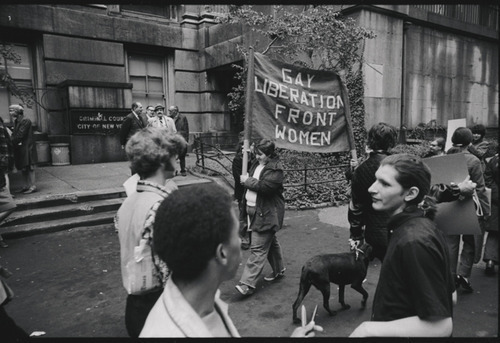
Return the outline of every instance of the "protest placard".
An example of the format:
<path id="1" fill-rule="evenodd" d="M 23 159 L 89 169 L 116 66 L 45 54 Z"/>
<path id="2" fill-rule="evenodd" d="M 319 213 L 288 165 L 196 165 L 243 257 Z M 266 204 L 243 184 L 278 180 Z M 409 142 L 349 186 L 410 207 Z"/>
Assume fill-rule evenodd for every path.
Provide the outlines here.
<path id="1" fill-rule="evenodd" d="M 449 235 L 466 234 L 480 234 L 481 232 L 473 201 L 471 197 L 456 200 L 456 201 L 441 203 L 438 204 L 438 211 L 435 220 L 437 227 Z M 431 169 L 431 184 L 449 184 L 453 182 L 457 184 L 465 180 L 468 175 L 468 171 L 464 154 L 455 154 L 439 156 L 423 159 L 424 163 Z"/>
<path id="2" fill-rule="evenodd" d="M 466 127 L 466 119 L 464 118 L 460 118 L 462 119 L 458 119 L 448 120 L 447 133 L 446 141 L 445 146 L 445 151 L 446 151 L 452 147 L 452 145 L 451 138 L 455 130 L 459 127 Z"/>

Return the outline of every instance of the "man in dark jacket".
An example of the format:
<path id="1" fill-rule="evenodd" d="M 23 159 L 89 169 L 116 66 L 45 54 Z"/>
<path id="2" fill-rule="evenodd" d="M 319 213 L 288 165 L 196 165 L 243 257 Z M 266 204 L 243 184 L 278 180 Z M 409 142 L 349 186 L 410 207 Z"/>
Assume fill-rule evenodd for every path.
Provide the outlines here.
<path id="1" fill-rule="evenodd" d="M 9 108 L 9 112 L 12 117 L 15 118 L 13 132 L 11 138 L 14 150 L 15 163 L 17 170 L 22 171 L 25 181 L 25 185 L 21 191 L 23 194 L 29 194 L 36 191 L 35 180 L 35 165 L 37 162 L 36 148 L 33 133 L 33 128 L 31 120 L 28 118 L 24 117 L 24 109 L 22 105 L 11 105 Z"/>
<path id="2" fill-rule="evenodd" d="M 355 170 L 352 176 L 351 195 L 351 199 L 348 211 L 348 218 L 350 225 L 350 238 L 354 241 L 357 246 L 363 238 L 373 247 L 373 256 L 379 258 L 382 262 L 385 255 L 388 243 L 388 238 L 387 223 L 389 219 L 389 215 L 385 212 L 375 211 L 372 207 L 372 198 L 368 191 L 369 187 L 375 182 L 375 173 L 379 167 L 381 162 L 389 153 L 388 151 L 395 146 L 397 137 L 397 130 L 392 126 L 384 123 L 380 123 L 373 126 L 368 133 L 368 147 L 371 151 L 368 159 L 359 165 Z"/>
<path id="3" fill-rule="evenodd" d="M 125 146 L 130 137 L 134 135 L 138 131 L 148 126 L 148 120 L 146 116 L 142 114 L 143 108 L 142 104 L 138 102 L 134 102 L 131 107 L 132 112 L 126 116 L 124 120 L 120 129 L 120 142 L 122 149 L 125 149 Z M 135 171 L 131 168 L 131 174 L 134 175 Z"/>
<path id="4" fill-rule="evenodd" d="M 123 150 L 127 142 L 130 137 L 138 131 L 146 127 L 147 125 L 147 120 L 142 114 L 143 108 L 142 104 L 138 102 L 134 102 L 131 107 L 132 112 L 126 116 L 122 124 L 120 131 L 120 143 Z"/>
<path id="5" fill-rule="evenodd" d="M 9 156 L 11 152 L 8 147 L 9 145 L 7 136 L 8 134 L 1 118 L 0 119 L 0 224 L 13 212 L 16 207 L 16 205 L 13 199 L 7 186 L 6 177 L 9 171 Z M 5 242 L 0 233 L 0 247 L 7 248 L 8 246 Z"/>
<path id="6" fill-rule="evenodd" d="M 174 120 L 177 132 L 182 135 L 187 142 L 189 142 L 189 126 L 187 118 L 179 112 L 178 106 L 170 106 L 168 112 L 169 110 L 169 116 Z M 187 150 L 178 156 L 180 164 L 181 172 L 181 176 L 186 176 L 186 165 L 185 161 Z"/>

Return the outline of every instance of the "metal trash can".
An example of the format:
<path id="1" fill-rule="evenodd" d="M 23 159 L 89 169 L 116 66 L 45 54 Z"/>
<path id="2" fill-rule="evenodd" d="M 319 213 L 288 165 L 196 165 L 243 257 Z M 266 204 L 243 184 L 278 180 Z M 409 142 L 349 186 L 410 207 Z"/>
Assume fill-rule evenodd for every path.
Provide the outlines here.
<path id="1" fill-rule="evenodd" d="M 43 165 L 50 164 L 51 159 L 50 152 L 50 148 L 49 141 L 36 141 L 37 160 L 38 160 L 37 164 L 39 165 Z"/>
<path id="2" fill-rule="evenodd" d="M 55 144 L 51 144 L 52 165 L 57 166 L 65 165 L 69 165 L 70 163 L 69 148 L 69 143 L 53 143 Z"/>

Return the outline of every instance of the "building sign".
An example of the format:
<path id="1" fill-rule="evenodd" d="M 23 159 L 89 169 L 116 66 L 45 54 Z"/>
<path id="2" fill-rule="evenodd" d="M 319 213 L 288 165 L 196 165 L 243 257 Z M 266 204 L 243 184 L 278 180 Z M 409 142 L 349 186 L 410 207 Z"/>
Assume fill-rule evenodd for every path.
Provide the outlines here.
<path id="1" fill-rule="evenodd" d="M 72 109 L 70 112 L 71 134 L 94 135 L 112 135 L 119 134 L 122 122 L 130 111 L 130 109 Z"/>

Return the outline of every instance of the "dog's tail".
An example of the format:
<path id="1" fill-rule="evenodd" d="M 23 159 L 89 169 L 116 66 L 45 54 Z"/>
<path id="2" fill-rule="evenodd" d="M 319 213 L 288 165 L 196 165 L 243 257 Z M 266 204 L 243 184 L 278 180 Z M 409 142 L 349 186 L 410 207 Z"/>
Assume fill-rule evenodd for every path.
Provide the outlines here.
<path id="1" fill-rule="evenodd" d="M 305 264 L 302 268 L 299 288 L 299 292 L 295 301 L 293 305 L 292 304 L 293 312 L 293 316 L 294 322 L 298 322 L 297 314 L 297 310 L 304 298 L 308 292 L 311 286 L 311 285 L 308 279 L 308 275 L 307 269 Z"/>
<path id="2" fill-rule="evenodd" d="M 302 284 L 302 283 L 307 281 L 308 275 L 307 276 L 309 268 L 308 270 L 307 265 L 308 264 L 304 265 L 303 264 L 301 271 L 301 278 L 300 276 L 301 286 Z"/>

